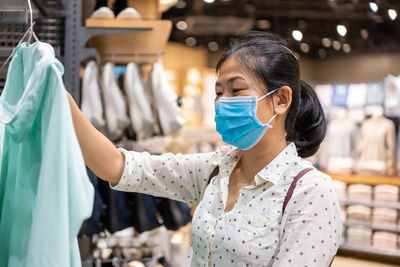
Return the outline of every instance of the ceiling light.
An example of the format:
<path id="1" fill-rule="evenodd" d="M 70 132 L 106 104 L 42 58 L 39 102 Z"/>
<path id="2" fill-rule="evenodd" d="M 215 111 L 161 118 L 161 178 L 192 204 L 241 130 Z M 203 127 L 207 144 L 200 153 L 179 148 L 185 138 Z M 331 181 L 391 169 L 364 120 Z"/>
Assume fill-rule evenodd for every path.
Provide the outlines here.
<path id="1" fill-rule="evenodd" d="M 376 13 L 378 10 L 379 9 L 377 4 L 374 2 L 369 2 L 369 6 L 372 11 Z"/>
<path id="2" fill-rule="evenodd" d="M 339 35 L 343 37 L 345 36 L 347 32 L 347 28 L 343 25 L 339 25 L 341 24 L 337 25 L 337 31 Z"/>
<path id="3" fill-rule="evenodd" d="M 176 28 L 179 30 L 183 31 L 186 30 L 188 25 L 187 24 L 185 21 L 178 21 L 176 24 Z"/>
<path id="4" fill-rule="evenodd" d="M 325 58 L 327 55 L 327 53 L 325 49 L 320 49 L 318 50 L 318 54 L 321 58 Z"/>
<path id="5" fill-rule="evenodd" d="M 187 37 L 185 40 L 185 44 L 188 46 L 195 46 L 197 44 L 197 40 L 193 37 Z"/>
<path id="6" fill-rule="evenodd" d="M 392 9 L 389 9 L 388 12 L 388 14 L 390 18 L 392 21 L 396 19 L 397 15 L 397 14 L 396 10 Z"/>
<path id="7" fill-rule="evenodd" d="M 186 7 L 186 5 L 187 5 L 185 1 L 181 0 L 177 2 L 176 7 L 176 8 L 181 9 Z"/>
<path id="8" fill-rule="evenodd" d="M 268 20 L 258 20 L 257 19 L 256 24 L 259 29 L 264 29 L 262 30 L 269 29 L 271 26 L 271 22 Z"/>
<path id="9" fill-rule="evenodd" d="M 297 30 L 293 30 L 292 33 L 293 38 L 297 41 L 301 41 L 303 37 L 303 35 L 301 31 Z"/>
<path id="10" fill-rule="evenodd" d="M 321 41 L 324 47 L 329 48 L 332 44 L 332 42 L 330 38 L 323 38 Z"/>
<path id="11" fill-rule="evenodd" d="M 208 47 L 210 51 L 214 51 L 213 52 L 218 50 L 219 48 L 219 46 L 217 42 L 213 41 L 212 41 L 208 43 Z"/>
<path id="12" fill-rule="evenodd" d="M 202 0 L 206 3 L 213 3 L 216 1 L 214 0 Z"/>
<path id="13" fill-rule="evenodd" d="M 351 52 L 351 47 L 348 43 L 344 43 L 342 48 L 345 53 L 347 53 Z"/>
<path id="14" fill-rule="evenodd" d="M 338 41 L 333 41 L 332 45 L 335 50 L 340 50 L 341 46 L 341 43 Z"/>
<path id="15" fill-rule="evenodd" d="M 363 39 L 367 39 L 369 35 L 368 31 L 365 29 L 361 29 L 360 34 Z"/>
<path id="16" fill-rule="evenodd" d="M 302 52 L 307 53 L 309 52 L 310 48 L 310 46 L 306 43 L 301 43 L 300 48 Z"/>

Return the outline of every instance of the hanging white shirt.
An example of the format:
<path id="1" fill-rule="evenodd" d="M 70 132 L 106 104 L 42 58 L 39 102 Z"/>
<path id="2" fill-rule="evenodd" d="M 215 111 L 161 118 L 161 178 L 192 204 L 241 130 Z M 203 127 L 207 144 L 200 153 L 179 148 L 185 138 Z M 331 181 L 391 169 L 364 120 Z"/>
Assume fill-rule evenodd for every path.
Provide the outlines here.
<path id="1" fill-rule="evenodd" d="M 163 134 L 166 135 L 173 133 L 179 130 L 185 123 L 185 121 L 181 114 L 181 110 L 177 103 L 177 96 L 168 81 L 162 64 L 157 62 L 158 63 L 154 63 L 153 68 L 151 75 L 151 82 L 153 95 L 157 112 L 161 126 Z"/>
<path id="2" fill-rule="evenodd" d="M 112 187 L 117 190 L 138 192 L 165 197 L 198 205 L 192 221 L 192 244 L 187 266 L 223 266 L 227 264 L 231 266 L 328 266 L 338 249 L 342 226 L 338 201 L 331 178 L 316 170 L 309 172 L 300 179 L 286 208 L 285 215 L 281 214 L 283 202 L 292 181 L 301 170 L 312 167 L 311 163 L 298 157 L 295 146 L 292 142 L 269 164 L 254 177 L 256 183 L 242 188 L 233 210 L 224 212 L 227 202 L 229 177 L 240 157 L 240 150 L 229 147 L 221 147 L 217 152 L 185 155 L 169 153 L 157 156 L 120 149 L 125 155 L 125 168 L 119 184 Z M 211 172 L 219 165 L 219 174 L 208 183 Z"/>
<path id="3" fill-rule="evenodd" d="M 95 61 L 89 61 L 86 65 L 82 81 L 82 92 L 81 109 L 86 118 L 99 130 L 103 130 L 105 125 L 105 121 L 103 118 L 103 109 L 100 91 L 98 70 L 98 66 Z"/>
<path id="4" fill-rule="evenodd" d="M 130 121 L 131 119 L 131 124 L 137 136 L 138 140 L 149 138 L 153 135 L 153 127 L 155 122 L 153 118 L 150 104 L 147 98 L 144 90 L 143 83 L 142 79 L 141 79 L 138 67 L 135 63 L 129 63 L 127 66 L 126 71 L 124 75 L 124 89 L 128 98 Z"/>
<path id="5" fill-rule="evenodd" d="M 129 124 L 129 119 L 126 112 L 126 105 L 125 100 L 118 86 L 117 81 L 114 70 L 114 64 L 110 63 L 105 63 L 104 69 L 102 75 L 102 87 L 104 99 L 106 120 L 107 120 L 107 126 L 108 134 L 111 139 L 118 139 Z"/>

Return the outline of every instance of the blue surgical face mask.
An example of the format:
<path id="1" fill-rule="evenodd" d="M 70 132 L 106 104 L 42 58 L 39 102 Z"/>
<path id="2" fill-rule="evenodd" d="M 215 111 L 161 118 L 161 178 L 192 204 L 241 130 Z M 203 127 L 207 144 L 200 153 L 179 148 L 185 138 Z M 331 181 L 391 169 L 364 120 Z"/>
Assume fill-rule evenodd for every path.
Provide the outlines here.
<path id="1" fill-rule="evenodd" d="M 256 96 L 221 97 L 216 101 L 215 106 L 216 116 L 215 114 L 216 129 L 221 135 L 224 142 L 237 147 L 243 150 L 248 150 L 258 143 L 260 139 L 264 136 L 268 129 L 273 127 L 269 123 L 276 117 L 276 113 L 266 124 L 261 124 L 256 116 L 257 104 L 259 101 L 275 92 L 275 90 L 257 99 Z"/>

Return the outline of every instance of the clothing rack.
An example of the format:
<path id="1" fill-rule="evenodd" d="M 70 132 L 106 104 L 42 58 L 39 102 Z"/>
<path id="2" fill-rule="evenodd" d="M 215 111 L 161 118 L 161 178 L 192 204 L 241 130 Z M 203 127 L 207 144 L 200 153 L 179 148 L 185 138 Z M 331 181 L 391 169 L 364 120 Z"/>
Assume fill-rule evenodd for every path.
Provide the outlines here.
<path id="1" fill-rule="evenodd" d="M 141 64 L 142 63 L 152 64 L 160 60 L 162 56 L 162 53 L 156 53 L 152 54 L 152 53 L 147 54 L 144 53 L 140 54 L 99 54 L 97 58 L 98 59 L 98 63 L 102 64 L 108 62 L 112 62 L 118 64 L 127 64 L 131 62 L 137 63 Z"/>
<path id="2" fill-rule="evenodd" d="M 33 5 L 33 15 L 36 22 L 34 28 L 35 33 L 41 41 L 51 44 L 55 50 L 56 57 L 62 61 L 64 57 L 63 51 L 66 46 L 64 36 L 65 9 L 61 8 L 57 10 L 53 10 L 53 8 L 58 7 L 62 0 L 50 1 L 53 3 L 48 5 L 49 0 L 32 0 Z M 0 4 L 0 67 L 5 62 L 29 27 L 27 20 L 29 16 L 26 7 L 26 1 L 2 0 Z M 0 72 L 0 92 L 4 87 L 9 62 Z M 47 16 L 38 10 L 38 6 L 43 4 L 43 3 L 47 5 L 46 9 L 48 11 Z"/>
<path id="3" fill-rule="evenodd" d="M 102 265 L 103 264 L 110 263 L 114 266 L 112 267 L 118 267 L 122 265 L 120 264 L 128 263 L 133 261 L 137 261 L 142 263 L 144 264 L 152 261 L 152 258 L 134 259 L 135 258 L 129 259 L 127 259 L 115 257 L 111 259 L 105 259 L 97 258 L 89 259 L 82 261 L 82 267 L 90 267 L 94 266 L 97 267 L 101 267 Z"/>

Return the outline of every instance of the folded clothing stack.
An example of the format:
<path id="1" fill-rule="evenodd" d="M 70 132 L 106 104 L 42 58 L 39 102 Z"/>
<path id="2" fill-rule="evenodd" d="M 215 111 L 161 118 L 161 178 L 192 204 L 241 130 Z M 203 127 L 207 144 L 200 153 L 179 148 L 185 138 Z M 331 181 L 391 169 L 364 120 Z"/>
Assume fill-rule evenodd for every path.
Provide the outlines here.
<path id="1" fill-rule="evenodd" d="M 352 226 L 347 228 L 347 242 L 348 244 L 366 246 L 371 246 L 372 230 L 370 228 L 362 226 Z"/>
<path id="2" fill-rule="evenodd" d="M 347 189 L 347 193 L 348 199 L 356 200 L 360 200 L 371 201 L 373 198 L 373 191 L 372 186 L 367 185 L 363 184 L 351 184 L 353 185 L 349 185 Z"/>
<path id="3" fill-rule="evenodd" d="M 400 235 L 398 235 L 398 247 L 400 250 Z"/>
<path id="4" fill-rule="evenodd" d="M 352 219 L 366 221 L 370 222 L 371 220 L 371 208 L 368 207 L 363 205 L 351 205 L 347 207 L 347 217 L 348 219 Z"/>
<path id="5" fill-rule="evenodd" d="M 372 222 L 378 224 L 390 224 L 394 226 L 398 225 L 397 224 L 398 218 L 398 211 L 395 209 L 379 207 L 375 208 L 373 208 L 372 213 Z"/>
<path id="6" fill-rule="evenodd" d="M 390 185 L 376 185 L 374 188 L 374 200 L 378 201 L 397 202 L 399 201 L 399 188 L 398 186 Z"/>
<path id="7" fill-rule="evenodd" d="M 378 249 L 395 250 L 398 248 L 398 235 L 395 233 L 388 232 L 382 231 L 377 231 L 373 233 L 372 241 L 372 245 L 373 247 Z"/>
<path id="8" fill-rule="evenodd" d="M 342 221 L 345 221 L 347 217 L 346 211 L 346 207 L 344 205 L 340 205 L 340 212 Z"/>
<path id="9" fill-rule="evenodd" d="M 344 182 L 336 180 L 333 180 L 334 184 L 337 195 L 339 199 L 346 199 L 347 197 L 347 192 L 346 194 L 347 188 L 347 184 Z"/>

